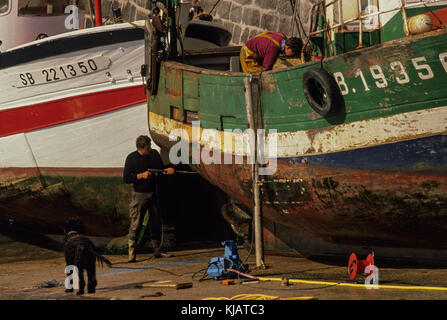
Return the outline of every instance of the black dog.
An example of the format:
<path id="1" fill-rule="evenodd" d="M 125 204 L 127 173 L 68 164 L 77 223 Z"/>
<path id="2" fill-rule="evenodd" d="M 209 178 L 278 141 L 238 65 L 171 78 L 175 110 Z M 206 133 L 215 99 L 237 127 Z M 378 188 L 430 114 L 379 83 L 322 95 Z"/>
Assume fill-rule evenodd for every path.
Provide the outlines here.
<path id="1" fill-rule="evenodd" d="M 78 268 L 79 278 L 79 290 L 76 295 L 80 295 L 84 294 L 85 283 L 83 275 L 84 268 L 86 270 L 88 279 L 87 290 L 88 288 L 88 293 L 95 293 L 95 289 L 97 284 L 96 277 L 96 260 L 101 264 L 106 263 L 110 268 L 111 264 L 110 261 L 96 252 L 96 248 L 92 241 L 87 237 L 85 235 L 85 227 L 82 221 L 77 218 L 70 218 L 66 221 L 64 230 L 65 234 L 64 252 L 65 256 L 66 266 L 74 265 Z M 65 292 L 73 292 L 73 289 L 66 289 Z"/>

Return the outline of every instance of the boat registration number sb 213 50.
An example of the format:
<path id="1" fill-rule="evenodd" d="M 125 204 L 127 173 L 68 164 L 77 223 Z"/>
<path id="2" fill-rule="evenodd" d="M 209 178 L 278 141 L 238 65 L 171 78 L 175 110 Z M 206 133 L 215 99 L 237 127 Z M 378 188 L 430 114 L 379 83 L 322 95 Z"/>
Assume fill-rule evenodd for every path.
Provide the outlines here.
<path id="1" fill-rule="evenodd" d="M 91 74 L 108 68 L 111 63 L 110 59 L 100 55 L 83 60 L 59 65 L 28 72 L 22 72 L 14 75 L 12 83 L 12 87 L 26 87 L 56 82 Z"/>

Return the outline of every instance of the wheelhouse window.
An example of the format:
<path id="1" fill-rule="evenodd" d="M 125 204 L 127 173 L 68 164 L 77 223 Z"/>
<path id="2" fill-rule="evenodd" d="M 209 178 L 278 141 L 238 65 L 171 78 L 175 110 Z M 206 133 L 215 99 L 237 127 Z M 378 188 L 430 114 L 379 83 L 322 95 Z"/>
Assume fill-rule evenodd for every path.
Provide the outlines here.
<path id="1" fill-rule="evenodd" d="M 9 0 L 0 0 L 0 14 L 2 14 L 8 12 L 9 8 Z"/>
<path id="2" fill-rule="evenodd" d="M 327 7 L 327 14 L 332 25 L 341 25 L 338 29 L 338 31 L 358 31 L 359 22 L 355 20 L 362 16 L 371 15 L 378 11 L 378 0 L 342 1 L 344 0 L 332 1 L 325 2 L 332 4 Z M 373 30 L 379 27 L 377 14 L 363 19 L 362 18 L 363 30 Z"/>
<path id="3" fill-rule="evenodd" d="M 18 16 L 51 16 L 64 15 L 64 11 L 66 6 L 73 4 L 73 1 L 67 0 L 18 0 Z M 76 4 L 76 0 L 74 4 Z"/>

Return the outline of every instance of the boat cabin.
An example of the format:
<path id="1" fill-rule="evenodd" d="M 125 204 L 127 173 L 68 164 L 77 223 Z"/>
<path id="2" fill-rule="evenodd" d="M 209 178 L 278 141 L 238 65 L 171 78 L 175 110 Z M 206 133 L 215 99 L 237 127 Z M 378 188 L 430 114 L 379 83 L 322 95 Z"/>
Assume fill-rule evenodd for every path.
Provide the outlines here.
<path id="1" fill-rule="evenodd" d="M 3 52 L 13 47 L 39 39 L 50 36 L 73 30 L 83 26 L 84 14 L 87 10 L 88 0 L 0 0 L 0 52 Z M 72 8 L 73 5 L 77 8 L 76 13 Z"/>
<path id="2" fill-rule="evenodd" d="M 416 34 L 426 32 L 444 27 L 447 22 L 447 1 L 441 0 L 425 1 L 411 0 L 325 0 L 314 5 L 311 11 L 313 22 L 310 34 L 311 40 L 319 55 L 332 56 L 362 48 L 375 45 L 405 37 L 411 34 Z"/>
<path id="3" fill-rule="evenodd" d="M 306 36 L 304 48 L 299 61 L 310 61 L 320 56 L 329 57 L 402 38 L 409 35 L 421 33 L 445 27 L 447 23 L 447 0 L 441 0 L 421 1 L 417 0 L 321 0 L 313 5 L 310 12 L 311 23 L 308 29 L 303 31 Z M 175 10 L 172 8 L 172 16 L 179 12 L 182 22 L 180 26 L 183 37 L 190 37 L 188 42 L 194 46 L 182 46 L 178 41 L 175 47 L 177 54 L 172 51 L 169 55 L 170 60 L 176 60 L 185 64 L 212 70 L 236 72 L 241 72 L 239 61 L 239 54 L 241 46 L 227 46 L 230 42 L 229 33 L 223 26 L 206 21 L 192 20 L 185 23 L 184 16 L 191 10 L 192 0 L 180 0 Z M 171 32 L 171 37 L 166 37 L 167 42 L 175 43 L 171 39 L 177 36 L 176 32 Z M 211 39 L 221 39 L 213 44 Z M 171 50 L 175 46 L 167 45 Z M 174 22 L 172 26 L 176 28 Z"/>

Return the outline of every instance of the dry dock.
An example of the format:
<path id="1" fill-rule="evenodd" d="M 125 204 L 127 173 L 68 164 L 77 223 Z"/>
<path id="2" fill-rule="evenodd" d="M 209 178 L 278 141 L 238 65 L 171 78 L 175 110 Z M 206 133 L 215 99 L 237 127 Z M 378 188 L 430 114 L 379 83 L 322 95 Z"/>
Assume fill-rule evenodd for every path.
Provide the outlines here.
<path id="1" fill-rule="evenodd" d="M 65 267 L 63 253 L 16 241 L 4 236 L 0 236 L 0 300 L 147 300 L 199 300 L 212 298 L 279 299 L 298 299 L 311 298 L 321 300 L 447 300 L 447 281 L 445 277 L 447 269 L 437 268 L 383 267 L 377 262 L 379 272 L 379 289 L 366 289 L 365 284 L 366 276 L 359 276 L 353 281 L 349 279 L 346 265 L 339 265 L 317 262 L 302 258 L 265 255 L 266 269 L 255 269 L 255 256 L 244 248 L 239 248 L 239 256 L 250 265 L 249 275 L 260 277 L 280 279 L 284 277 L 301 281 L 286 285 L 280 281 L 262 281 L 250 283 L 242 283 L 243 277 L 235 280 L 233 285 L 225 285 L 220 281 L 207 277 L 206 270 L 210 258 L 224 255 L 224 247 L 177 251 L 172 252 L 172 257 L 155 259 L 151 253 L 137 255 L 137 263 L 127 263 L 127 255 L 106 255 L 113 264 L 112 268 L 97 266 L 97 275 L 98 285 L 95 294 L 86 294 L 80 297 L 73 293 L 64 293 Z M 192 282 L 192 287 L 180 289 L 167 285 Z"/>

